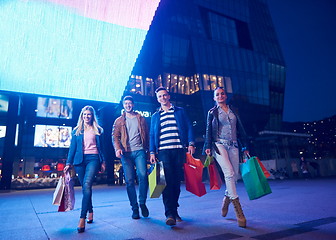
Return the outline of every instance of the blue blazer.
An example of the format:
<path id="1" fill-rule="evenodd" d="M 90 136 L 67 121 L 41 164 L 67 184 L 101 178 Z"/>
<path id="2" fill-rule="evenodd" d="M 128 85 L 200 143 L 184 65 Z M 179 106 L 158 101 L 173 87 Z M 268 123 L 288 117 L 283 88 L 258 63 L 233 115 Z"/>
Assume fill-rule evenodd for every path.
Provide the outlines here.
<path id="1" fill-rule="evenodd" d="M 174 106 L 174 116 L 176 120 L 178 128 L 179 134 L 183 147 L 187 147 L 190 143 L 194 143 L 194 139 L 192 125 L 184 109 L 180 107 Z M 151 119 L 150 136 L 150 153 L 157 153 L 158 151 L 159 146 L 160 130 L 160 109 L 153 114 Z"/>
<path id="2" fill-rule="evenodd" d="M 84 158 L 83 145 L 83 140 L 84 134 L 82 133 L 78 136 L 75 135 L 76 130 L 72 130 L 72 137 L 70 147 L 66 164 L 69 165 L 78 165 L 82 163 Z M 100 135 L 96 135 L 96 141 L 98 152 L 99 157 L 101 164 L 104 160 L 103 147 L 103 133 L 102 131 Z"/>

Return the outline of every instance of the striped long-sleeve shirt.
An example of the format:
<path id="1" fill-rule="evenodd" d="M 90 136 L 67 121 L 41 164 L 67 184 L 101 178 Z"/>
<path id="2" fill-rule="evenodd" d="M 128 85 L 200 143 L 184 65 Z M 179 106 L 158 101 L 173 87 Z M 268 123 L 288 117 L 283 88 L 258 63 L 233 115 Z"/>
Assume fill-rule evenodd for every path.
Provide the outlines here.
<path id="1" fill-rule="evenodd" d="M 163 111 L 160 112 L 160 135 L 159 146 L 159 150 L 170 149 L 183 148 L 180 138 L 177 124 L 176 120 L 174 116 L 174 109 L 172 106 L 167 112 Z"/>

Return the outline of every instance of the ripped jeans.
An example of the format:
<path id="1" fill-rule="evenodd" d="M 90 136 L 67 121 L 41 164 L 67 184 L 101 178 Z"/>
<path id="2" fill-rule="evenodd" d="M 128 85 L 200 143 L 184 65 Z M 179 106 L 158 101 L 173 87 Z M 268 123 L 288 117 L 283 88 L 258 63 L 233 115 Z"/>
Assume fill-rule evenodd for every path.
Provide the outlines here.
<path id="1" fill-rule="evenodd" d="M 226 187 L 225 195 L 232 199 L 238 198 L 237 192 L 236 189 L 236 183 L 239 172 L 239 151 L 238 146 L 235 145 L 237 144 L 229 145 L 231 144 L 220 143 L 216 142 L 215 144 L 219 152 L 219 154 L 215 151 L 213 149 L 213 155 L 220 166 L 224 175 Z"/>

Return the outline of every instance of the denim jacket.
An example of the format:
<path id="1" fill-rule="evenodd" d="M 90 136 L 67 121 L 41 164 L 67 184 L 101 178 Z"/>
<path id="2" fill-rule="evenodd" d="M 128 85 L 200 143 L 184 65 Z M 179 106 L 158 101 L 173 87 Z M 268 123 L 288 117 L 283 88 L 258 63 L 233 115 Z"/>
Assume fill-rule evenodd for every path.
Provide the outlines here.
<path id="1" fill-rule="evenodd" d="M 84 158 L 83 144 L 84 134 L 85 133 L 82 133 L 78 136 L 75 135 L 76 129 L 72 131 L 72 137 L 67 159 L 66 164 L 69 165 L 78 165 L 82 163 Z M 103 132 L 101 132 L 100 135 L 96 135 L 96 142 L 99 158 L 101 163 L 104 162 L 103 145 Z"/>
<path id="2" fill-rule="evenodd" d="M 194 137 L 192 127 L 192 125 L 184 109 L 180 107 L 174 106 L 174 116 L 176 120 L 179 132 L 179 136 L 183 147 L 186 147 L 194 144 Z M 155 153 L 155 155 L 158 151 L 160 138 L 160 118 L 161 108 L 159 108 L 152 116 L 151 122 L 150 133 L 150 153 Z"/>

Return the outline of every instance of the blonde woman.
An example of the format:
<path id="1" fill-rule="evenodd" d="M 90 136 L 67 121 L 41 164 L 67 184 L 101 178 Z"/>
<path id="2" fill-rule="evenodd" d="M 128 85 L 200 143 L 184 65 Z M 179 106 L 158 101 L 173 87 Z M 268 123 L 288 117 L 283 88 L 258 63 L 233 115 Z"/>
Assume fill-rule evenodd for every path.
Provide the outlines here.
<path id="1" fill-rule="evenodd" d="M 85 220 L 88 212 L 89 214 L 87 223 L 93 223 L 92 184 L 100 165 L 104 162 L 103 151 L 103 144 L 102 140 L 103 128 L 98 125 L 94 108 L 91 106 L 85 106 L 81 111 L 77 124 L 72 133 L 72 137 L 68 157 L 64 171 L 67 172 L 70 166 L 74 166 L 82 188 L 83 197 L 79 224 L 77 230 L 79 234 L 85 231 Z"/>

